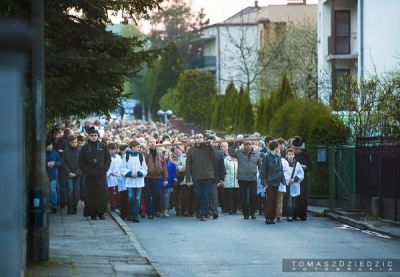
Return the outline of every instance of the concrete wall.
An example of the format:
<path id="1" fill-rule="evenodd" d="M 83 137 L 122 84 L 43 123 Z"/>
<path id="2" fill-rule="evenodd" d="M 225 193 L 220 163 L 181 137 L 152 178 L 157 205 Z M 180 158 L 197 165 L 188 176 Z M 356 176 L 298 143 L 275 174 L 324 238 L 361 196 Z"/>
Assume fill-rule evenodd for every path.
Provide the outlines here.
<path id="1" fill-rule="evenodd" d="M 369 73 L 374 73 L 374 64 L 378 74 L 392 69 L 396 66 L 399 67 L 400 61 L 400 0 L 364 0 L 364 67 L 364 76 L 367 77 Z"/>

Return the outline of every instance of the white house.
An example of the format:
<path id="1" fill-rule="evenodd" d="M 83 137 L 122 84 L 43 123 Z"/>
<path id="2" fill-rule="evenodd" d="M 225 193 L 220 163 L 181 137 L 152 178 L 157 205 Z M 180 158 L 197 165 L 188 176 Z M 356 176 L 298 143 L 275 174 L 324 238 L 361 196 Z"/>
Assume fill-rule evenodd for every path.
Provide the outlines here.
<path id="1" fill-rule="evenodd" d="M 256 15 L 260 7 L 256 6 L 253 7 L 248 7 L 229 18 L 222 23 L 213 24 L 204 28 L 202 39 L 204 40 L 203 53 L 204 64 L 201 68 L 212 72 L 215 76 L 218 89 L 223 93 L 232 80 L 237 87 L 246 83 L 246 79 L 243 70 L 243 57 L 250 64 L 255 65 L 257 61 L 258 37 Z M 241 54 L 241 49 L 247 52 Z M 253 51 L 247 51 L 249 47 Z"/>
<path id="2" fill-rule="evenodd" d="M 306 5 L 306 0 L 288 0 L 288 5 L 273 5 L 264 7 L 258 6 L 258 1 L 252 6 L 245 8 L 221 23 L 211 25 L 204 28 L 201 40 L 203 40 L 203 59 L 199 67 L 213 73 L 215 77 L 218 89 L 223 93 L 232 80 L 238 89 L 242 85 L 250 88 L 251 93 L 257 91 L 257 82 L 254 81 L 259 60 L 258 51 L 263 44 L 268 42 L 268 37 L 275 23 L 281 23 L 301 21 L 308 19 L 316 20 L 317 10 L 317 5 Z"/>
<path id="3" fill-rule="evenodd" d="M 335 87 L 340 76 L 351 74 L 360 78 L 368 78 L 369 74 L 379 74 L 399 66 L 400 52 L 400 0 L 319 0 L 318 7 L 318 70 L 319 96 L 325 103 L 329 103 L 334 95 Z"/>

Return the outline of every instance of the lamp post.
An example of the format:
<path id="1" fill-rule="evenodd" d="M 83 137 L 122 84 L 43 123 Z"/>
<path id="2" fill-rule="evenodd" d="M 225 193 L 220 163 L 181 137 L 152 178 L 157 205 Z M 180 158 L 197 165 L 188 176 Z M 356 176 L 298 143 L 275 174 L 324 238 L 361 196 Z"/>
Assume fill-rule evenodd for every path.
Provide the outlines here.
<path id="1" fill-rule="evenodd" d="M 161 117 L 162 116 L 164 117 L 165 131 L 167 131 L 168 116 L 170 116 L 174 113 L 170 110 L 165 111 L 161 110 L 158 110 L 157 115 Z"/>

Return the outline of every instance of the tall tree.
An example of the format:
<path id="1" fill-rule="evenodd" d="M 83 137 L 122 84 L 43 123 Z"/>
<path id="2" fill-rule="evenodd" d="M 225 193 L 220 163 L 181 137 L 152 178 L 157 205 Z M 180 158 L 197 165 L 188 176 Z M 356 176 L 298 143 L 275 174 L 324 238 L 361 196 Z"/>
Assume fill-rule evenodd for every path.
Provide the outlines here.
<path id="1" fill-rule="evenodd" d="M 230 132 L 234 130 L 236 119 L 238 115 L 237 112 L 237 100 L 239 96 L 239 94 L 233 82 L 231 82 L 226 89 L 224 99 L 224 104 L 222 108 L 223 128 L 226 131 Z"/>
<path id="2" fill-rule="evenodd" d="M 201 54 L 201 45 L 195 44 L 194 39 L 199 37 L 202 27 L 208 24 L 209 20 L 207 20 L 203 9 L 199 11 L 197 15 L 195 15 L 190 6 L 186 1 L 178 0 L 170 0 L 165 2 L 162 10 L 160 10 L 153 15 L 151 20 L 152 26 L 150 37 L 153 49 L 158 49 L 166 47 L 169 43 L 173 42 L 176 43 L 183 61 L 185 68 L 190 67 L 191 60 L 197 57 Z"/>
<path id="3" fill-rule="evenodd" d="M 210 123 L 212 111 L 211 110 L 210 104 L 217 91 L 214 78 L 211 73 L 201 70 L 188 70 L 180 75 L 176 88 L 177 110 L 178 115 L 182 116 L 186 121 L 200 124 L 204 127 L 208 127 Z"/>
<path id="4" fill-rule="evenodd" d="M 222 95 L 216 95 L 216 97 L 214 99 L 213 110 L 211 122 L 211 128 L 215 130 L 224 130 L 224 126 L 223 122 L 224 116 L 223 117 L 224 103 L 224 96 Z"/>
<path id="5" fill-rule="evenodd" d="M 125 15 L 136 19 L 148 17 L 149 10 L 157 8 L 163 0 L 113 1 L 103 1 L 99 0 L 87 1 L 72 1 L 50 0 L 45 2 L 45 29 L 46 83 L 46 115 L 48 120 L 75 115 L 84 116 L 92 112 L 106 114 L 116 109 L 120 102 L 123 94 L 125 78 L 138 72 L 142 63 L 151 61 L 159 53 L 151 51 L 141 50 L 144 42 L 137 37 L 121 37 L 105 29 L 110 22 L 108 11 L 115 12 L 122 10 Z M 0 16 L 16 16 L 28 21 L 30 20 L 30 1 L 24 0 L 18 1 L 6 0 L 0 2 Z"/>
<path id="6" fill-rule="evenodd" d="M 258 86 L 262 92 L 269 92 L 279 85 L 280 77 L 284 73 L 288 75 L 291 85 L 298 96 L 304 96 L 310 98 L 317 99 L 317 29 L 316 22 L 310 20 L 306 20 L 302 22 L 289 22 L 286 24 L 278 24 L 275 28 L 275 33 L 273 37 L 268 37 L 269 41 L 263 45 L 260 51 L 260 62 L 266 66 L 259 79 Z"/>
<path id="7" fill-rule="evenodd" d="M 172 89 L 176 86 L 179 76 L 183 70 L 182 65 L 182 61 L 178 49 L 174 43 L 170 43 L 167 48 L 165 48 L 159 60 L 155 61 L 146 78 L 145 83 L 145 88 L 146 100 L 145 104 L 147 108 L 148 113 L 150 113 L 154 116 L 157 112 L 160 107 L 160 101 L 162 97 L 166 94 L 168 89 Z"/>
<path id="8" fill-rule="evenodd" d="M 250 133 L 253 130 L 254 120 L 253 108 L 251 102 L 249 92 L 242 86 L 239 93 L 239 97 L 237 97 L 236 102 L 237 112 L 236 110 L 237 115 L 234 129 L 238 132 Z"/>

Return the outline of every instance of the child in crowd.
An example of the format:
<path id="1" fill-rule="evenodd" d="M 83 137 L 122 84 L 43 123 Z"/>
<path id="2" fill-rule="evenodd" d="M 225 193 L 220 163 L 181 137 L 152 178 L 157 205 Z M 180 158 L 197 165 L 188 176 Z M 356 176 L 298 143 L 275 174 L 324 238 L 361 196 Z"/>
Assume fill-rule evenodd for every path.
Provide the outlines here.
<path id="1" fill-rule="evenodd" d="M 288 196 L 287 207 L 287 220 L 292 223 L 295 206 L 295 198 L 300 195 L 300 184 L 304 178 L 304 171 L 300 163 L 295 160 L 295 154 L 293 149 L 290 148 L 286 150 L 287 162 L 282 162 L 286 183 L 288 188 L 287 192 Z"/>
<path id="2" fill-rule="evenodd" d="M 124 220 L 131 219 L 129 218 L 128 217 L 128 194 L 127 189 L 125 185 L 125 181 L 126 177 L 124 175 L 120 174 L 118 181 L 119 203 L 120 201 L 120 217 Z M 126 144 L 121 144 L 119 147 L 119 155 L 121 158 L 121 166 L 124 159 L 126 160 L 126 150 L 130 147 Z"/>
<path id="3" fill-rule="evenodd" d="M 122 160 L 121 173 L 126 177 L 125 181 L 125 185 L 128 191 L 130 214 L 134 223 L 138 223 L 140 222 L 138 218 L 140 204 L 140 200 L 142 189 L 144 186 L 144 178 L 147 174 L 147 165 L 142 153 L 140 153 L 140 143 L 136 141 L 132 141 L 130 145 L 130 150 L 126 152 L 125 159 Z"/>
<path id="4" fill-rule="evenodd" d="M 164 186 L 163 191 L 163 210 L 161 214 L 161 216 L 165 217 L 169 217 L 169 213 L 171 197 L 171 194 L 173 190 L 174 182 L 177 182 L 177 177 L 176 173 L 177 169 L 176 167 L 177 157 L 176 155 L 172 155 L 170 158 L 170 154 L 167 150 L 164 154 L 164 160 L 165 158 L 168 174 L 168 183 Z"/>
<path id="5" fill-rule="evenodd" d="M 112 142 L 108 144 L 108 148 L 111 156 L 111 164 L 109 169 L 107 173 L 108 197 L 111 211 L 116 211 L 118 207 L 118 185 L 120 173 L 120 169 L 122 161 L 121 157 L 117 154 L 117 145 Z"/>

